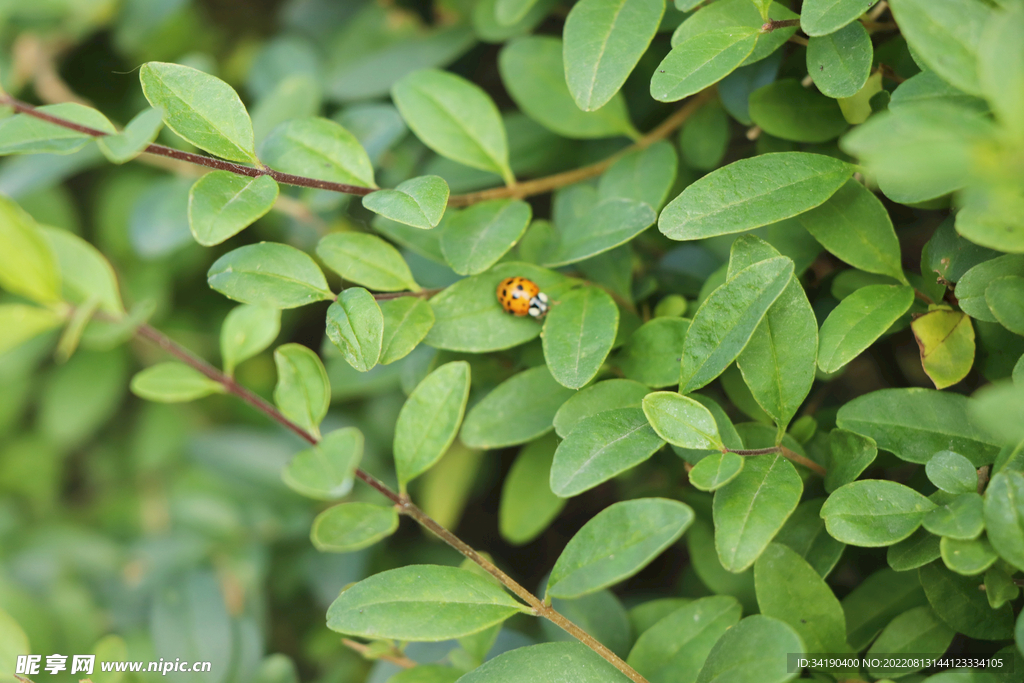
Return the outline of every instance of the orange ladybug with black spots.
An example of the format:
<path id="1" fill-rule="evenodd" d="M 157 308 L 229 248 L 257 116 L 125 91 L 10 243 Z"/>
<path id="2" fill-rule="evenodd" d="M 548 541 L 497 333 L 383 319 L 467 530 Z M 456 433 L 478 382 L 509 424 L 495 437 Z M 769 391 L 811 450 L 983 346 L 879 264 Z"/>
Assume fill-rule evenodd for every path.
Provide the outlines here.
<path id="1" fill-rule="evenodd" d="M 549 306 L 548 298 L 533 281 L 519 276 L 505 279 L 498 285 L 496 294 L 499 301 L 505 311 L 518 317 L 529 316 L 539 320 L 547 313 Z"/>

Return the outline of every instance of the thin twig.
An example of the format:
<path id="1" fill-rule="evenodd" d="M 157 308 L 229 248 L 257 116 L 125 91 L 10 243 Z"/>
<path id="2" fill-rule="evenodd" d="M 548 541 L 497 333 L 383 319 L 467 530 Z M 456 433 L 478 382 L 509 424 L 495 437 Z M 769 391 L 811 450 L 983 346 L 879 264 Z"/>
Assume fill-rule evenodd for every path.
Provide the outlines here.
<path id="1" fill-rule="evenodd" d="M 477 564 L 530 606 L 535 614 L 551 621 L 586 645 L 636 683 L 647 683 L 646 679 L 601 643 L 541 600 L 471 547 L 428 515 L 408 498 L 393 491 L 382 482 L 361 469 L 356 469 L 355 476 L 372 487 L 391 501 L 400 513 L 410 517 L 429 530 L 446 543 Z M 221 384 L 227 393 L 235 396 L 293 432 L 312 445 L 319 443 L 316 437 L 283 415 L 277 408 L 212 365 L 151 326 L 143 324 L 136 329 L 137 335 L 153 343 L 212 380 Z"/>
<path id="2" fill-rule="evenodd" d="M 792 19 L 776 20 L 772 19 L 764 23 L 761 27 L 760 31 L 763 33 L 767 33 L 781 28 L 792 27 L 797 27 L 801 24 L 799 19 Z"/>
<path id="3" fill-rule="evenodd" d="M 443 290 L 443 288 L 434 288 L 432 289 L 423 289 L 416 291 L 386 292 L 388 293 L 373 293 L 374 299 L 378 301 L 390 300 L 410 296 L 428 299 Z"/>
<path id="4" fill-rule="evenodd" d="M 399 652 L 397 655 L 391 653 L 378 655 L 371 658 L 387 661 L 400 667 L 405 668 L 413 668 L 417 666 L 416 662 L 410 659 Z M 342 638 L 342 644 L 369 659 L 369 656 L 371 648 L 367 645 L 347 638 Z"/>
<path id="5" fill-rule="evenodd" d="M 819 464 L 783 446 L 756 449 L 724 449 L 724 452 L 729 452 L 744 456 L 753 456 L 777 453 L 795 463 L 803 466 L 823 477 L 826 476 L 826 470 Z"/>
<path id="6" fill-rule="evenodd" d="M 450 197 L 448 205 L 454 207 L 466 206 L 487 200 L 507 198 L 524 198 L 544 193 L 601 175 L 619 159 L 631 152 L 648 147 L 658 141 L 664 139 L 683 124 L 690 116 L 713 96 L 713 87 L 700 92 L 674 113 L 632 145 L 601 161 L 576 169 L 540 178 L 521 182 L 511 187 L 499 187 Z"/>

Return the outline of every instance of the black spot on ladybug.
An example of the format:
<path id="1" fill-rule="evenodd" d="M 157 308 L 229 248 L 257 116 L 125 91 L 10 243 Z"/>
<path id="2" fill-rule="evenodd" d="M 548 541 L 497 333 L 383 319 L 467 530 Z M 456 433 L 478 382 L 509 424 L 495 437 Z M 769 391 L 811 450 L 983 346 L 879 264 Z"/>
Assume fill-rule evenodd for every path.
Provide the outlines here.
<path id="1" fill-rule="evenodd" d="M 507 290 L 505 289 L 503 289 L 501 293 L 502 297 L 507 296 Z"/>
<path id="2" fill-rule="evenodd" d="M 518 284 L 516 287 L 516 289 L 522 291 L 524 288 L 522 284 Z"/>

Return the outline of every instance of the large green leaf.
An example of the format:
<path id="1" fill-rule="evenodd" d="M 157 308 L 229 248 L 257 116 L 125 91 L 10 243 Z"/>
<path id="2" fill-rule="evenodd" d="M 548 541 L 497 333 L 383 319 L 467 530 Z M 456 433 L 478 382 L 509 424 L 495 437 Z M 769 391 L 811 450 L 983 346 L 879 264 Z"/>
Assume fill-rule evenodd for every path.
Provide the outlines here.
<path id="1" fill-rule="evenodd" d="M 777 222 L 797 215 L 822 204 L 845 184 L 855 170 L 851 165 L 832 157 L 801 152 L 783 152 L 762 155 L 738 161 L 712 172 L 690 185 L 665 207 L 659 219 L 659 229 L 672 240 L 691 240 L 740 232 Z"/>
<path id="2" fill-rule="evenodd" d="M 559 437 L 565 438 L 581 420 L 601 412 L 616 408 L 641 407 L 642 399 L 651 391 L 647 386 L 629 379 L 607 379 L 588 386 L 571 397 L 560 407 L 553 420 L 554 428 Z"/>
<path id="3" fill-rule="evenodd" d="M 127 124 L 123 130 L 113 135 L 108 135 L 97 139 L 97 145 L 110 162 L 117 164 L 121 164 L 131 160 L 140 154 L 155 140 L 163 125 L 162 112 L 155 108 L 149 108 L 139 113 Z"/>
<path id="4" fill-rule="evenodd" d="M 1024 277 L 1013 276 L 994 279 L 985 290 L 985 301 L 993 316 L 1005 327 L 1016 334 L 1024 336 Z"/>
<path id="5" fill-rule="evenodd" d="M 1006 12 L 992 12 L 986 22 L 978 47 L 978 73 L 980 86 L 1000 122 L 1019 136 L 1024 130 L 1024 103 L 1021 92 L 1024 87 L 1024 55 L 1021 51 L 1024 44 L 1024 9 L 1018 3 L 1005 3 Z"/>
<path id="6" fill-rule="evenodd" d="M 985 491 L 984 502 L 984 518 L 988 539 L 1002 558 L 1019 569 L 1024 566 L 1024 474 L 1013 470 L 1004 470 L 994 476 Z"/>
<path id="7" fill-rule="evenodd" d="M 656 498 L 646 498 L 615 503 L 601 511 L 583 526 L 570 540 L 555 563 L 548 580 L 546 595 L 563 598 L 576 598 L 605 588 L 636 574 L 683 534 L 694 518 L 693 510 L 685 504 L 672 500 Z"/>
<path id="8" fill-rule="evenodd" d="M 526 608 L 511 597 L 494 581 L 467 570 L 433 565 L 412 565 L 379 573 L 345 590 L 331 605 L 327 614 L 327 626 L 334 631 L 359 637 L 423 641 L 441 641 L 472 634 L 503 621 Z"/>
<path id="9" fill-rule="evenodd" d="M 554 416 L 561 405 L 572 395 L 573 391 L 557 383 L 546 366 L 542 365 L 520 372 L 499 385 L 469 410 L 459 438 L 470 448 L 492 449 L 525 443 L 551 430 Z"/>
<path id="10" fill-rule="evenodd" d="M 427 301 L 419 297 L 407 296 L 384 301 L 379 303 L 383 319 L 382 345 L 379 361 L 381 365 L 387 365 L 403 358 L 413 351 L 429 332 L 435 321 L 433 310 Z"/>
<path id="11" fill-rule="evenodd" d="M 689 328 L 682 351 L 680 389 L 681 393 L 688 393 L 704 386 L 720 375 L 744 349 L 768 309 L 787 286 L 793 274 L 793 262 L 785 257 L 777 257 L 755 263 L 737 272 L 720 287 L 714 290 L 697 311 Z"/>
<path id="12" fill-rule="evenodd" d="M 617 93 L 639 61 L 656 33 L 665 10 L 665 0 L 583 0 L 572 7 L 566 20 L 563 32 L 564 45 L 565 79 L 577 106 L 584 111 L 593 111 L 605 105 Z"/>
<path id="13" fill-rule="evenodd" d="M 796 508 L 803 490 L 803 484 L 794 466 L 779 453 L 748 457 L 743 469 L 737 477 L 715 492 L 713 506 L 715 529 L 715 546 L 722 565 L 731 572 L 738 573 L 752 566 Z"/>
<path id="14" fill-rule="evenodd" d="M 634 137 L 639 135 L 630 120 L 624 99 L 621 94 L 611 94 L 607 103 L 591 111 L 585 111 L 578 107 L 566 82 L 566 71 L 563 65 L 563 47 L 561 39 L 549 36 L 524 36 L 508 42 L 499 54 L 499 65 L 502 81 L 512 98 L 523 112 L 546 128 L 563 137 L 586 139 L 624 135 Z"/>
<path id="15" fill-rule="evenodd" d="M 269 175 L 251 178 L 224 171 L 214 171 L 199 178 L 189 191 L 188 217 L 190 229 L 197 242 L 204 246 L 212 246 L 221 243 L 243 230 L 268 212 L 277 200 L 279 185 Z"/>
<path id="16" fill-rule="evenodd" d="M 926 463 L 936 453 L 943 450 L 952 450 L 962 454 L 978 467 L 993 461 L 1001 445 L 998 439 L 988 433 L 972 416 L 969 410 L 971 399 L 962 395 L 918 388 L 878 390 L 854 399 L 840 408 L 837 418 L 837 426 L 874 439 L 880 448 L 891 452 L 907 462 Z"/>
<path id="17" fill-rule="evenodd" d="M 354 475 L 363 455 L 364 445 L 364 436 L 356 427 L 347 427 L 330 432 L 313 447 L 297 453 L 282 471 L 282 479 L 288 486 L 302 495 L 320 500 L 336 500 L 344 497 L 352 490 Z"/>
<path id="18" fill-rule="evenodd" d="M 366 372 L 373 368 L 379 360 L 382 353 L 384 320 L 379 306 L 373 296 L 363 288 L 351 287 L 344 290 L 328 308 L 326 322 L 326 334 L 331 341 L 341 352 L 346 361 L 359 372 Z"/>
<path id="19" fill-rule="evenodd" d="M 828 433 L 829 450 L 825 463 L 827 473 L 824 482 L 825 490 L 830 493 L 842 486 L 856 480 L 875 459 L 877 455 L 877 448 L 874 439 L 843 429 L 837 428 Z"/>
<path id="20" fill-rule="evenodd" d="M 531 9 L 538 4 L 539 0 L 496 0 L 494 6 L 495 18 L 499 24 L 506 26 L 514 25 L 528 15 Z"/>
<path id="21" fill-rule="evenodd" d="M 69 303 L 79 305 L 85 305 L 91 300 L 95 300 L 100 308 L 107 313 L 118 318 L 125 314 L 114 269 L 106 258 L 89 242 L 67 231 L 43 226 L 42 232 L 56 257 L 60 273 L 63 299 Z"/>
<path id="22" fill-rule="evenodd" d="M 553 494 L 548 483 L 557 439 L 549 434 L 530 443 L 521 450 L 503 482 L 499 513 L 499 528 L 502 538 L 514 545 L 521 545 L 530 542 L 542 533 L 564 507 L 566 501 Z"/>
<path id="23" fill-rule="evenodd" d="M 801 503 L 786 522 L 773 541 L 787 546 L 808 562 L 820 576 L 825 577 L 832 571 L 838 562 L 846 546 L 832 538 L 827 532 L 824 521 L 820 516 L 820 510 L 826 498 L 812 498 Z"/>
<path id="24" fill-rule="evenodd" d="M 366 187 L 375 187 L 373 168 L 366 152 L 355 136 L 333 120 L 319 117 L 312 117 L 286 121 L 273 129 L 261 145 L 260 149 L 264 162 L 278 171 L 334 182 Z"/>
<path id="25" fill-rule="evenodd" d="M 559 384 L 572 389 L 579 389 L 592 380 L 601 368 L 616 338 L 619 319 L 619 311 L 611 297 L 598 287 L 585 287 L 573 291 L 560 298 L 559 302 L 546 317 L 542 335 L 544 356 L 551 374 Z"/>
<path id="26" fill-rule="evenodd" d="M 871 285 L 858 289 L 839 303 L 821 326 L 818 353 L 818 365 L 825 372 L 832 373 L 838 371 L 859 355 L 878 339 L 909 310 L 914 298 L 914 291 L 910 286 L 896 285 Z"/>
<path id="27" fill-rule="evenodd" d="M 628 683 L 629 679 L 592 650 L 577 642 L 566 642 L 546 643 L 521 647 L 499 655 L 459 679 L 463 683 L 532 683 L 543 680 L 577 680 L 589 683 Z"/>
<path id="28" fill-rule="evenodd" d="M 996 611 L 990 607 L 983 591 L 978 590 L 979 580 L 975 577 L 962 576 L 949 571 L 936 562 L 919 568 L 918 573 L 921 585 L 934 612 L 955 631 L 972 638 L 987 640 L 1002 640 L 1011 638 L 1013 634 L 1013 610 L 1008 603 Z"/>
<path id="29" fill-rule="evenodd" d="M 221 257 L 210 267 L 207 276 L 210 287 L 224 295 L 239 302 L 282 309 L 298 307 L 318 301 L 334 299 L 322 272 L 313 260 L 302 251 L 284 244 L 262 242 L 258 244 L 244 246 L 229 252 Z"/>
<path id="30" fill-rule="evenodd" d="M 758 39 L 757 28 L 746 26 L 730 26 L 721 28 L 714 28 L 692 36 L 676 45 L 660 64 L 651 79 L 650 93 L 653 99 L 664 102 L 673 102 L 694 94 L 719 81 L 741 65 L 753 51 Z"/>
<path id="31" fill-rule="evenodd" d="M 94 139 L 91 135 L 46 121 L 27 114 L 19 114 L 5 118 L 0 124 L 0 155 L 45 153 L 68 154 L 78 151 Z M 116 132 L 112 124 L 99 111 L 78 103 L 69 102 L 38 107 L 35 111 L 64 119 L 83 126 L 111 134 Z"/>
<path id="32" fill-rule="evenodd" d="M 989 307 L 986 298 L 986 291 L 993 281 L 1006 277 L 1024 277 L 1024 255 L 1009 254 L 983 261 L 972 267 L 960 277 L 956 284 L 955 294 L 960 308 L 973 318 L 988 322 L 1000 322 Z"/>
<path id="33" fill-rule="evenodd" d="M 874 2 L 866 2 L 862 0 L 806 0 L 801 7 L 800 21 L 801 29 L 810 36 L 825 36 L 833 33 L 854 21 L 868 10 Z"/>
<path id="34" fill-rule="evenodd" d="M 237 93 L 225 82 L 200 70 L 177 64 L 158 62 L 148 62 L 141 67 L 140 76 L 143 92 L 153 107 L 162 111 L 164 121 L 169 128 L 192 144 L 215 155 L 232 161 L 257 163 L 252 123 Z"/>
<path id="35" fill-rule="evenodd" d="M 12 200 L 0 195 L 0 285 L 9 292 L 21 295 L 39 303 L 48 304 L 61 301 L 60 273 L 56 256 L 46 237 L 33 218 Z"/>
<path id="36" fill-rule="evenodd" d="M 393 246 L 376 235 L 353 232 L 341 232 L 330 234 L 321 239 L 316 248 L 317 254 L 327 267 L 337 273 L 345 280 L 372 289 L 382 291 L 397 291 L 405 289 L 416 291 L 420 289 L 414 279 L 405 260 Z"/>
<path id="37" fill-rule="evenodd" d="M 628 656 L 627 663 L 650 681 L 672 681 L 676 683 L 695 683 L 699 671 L 715 643 L 740 620 L 742 610 L 737 600 L 730 596 L 721 595 L 701 598 L 680 607 L 658 621 L 640 635 Z"/>
<path id="38" fill-rule="evenodd" d="M 755 587 L 761 614 L 778 619 L 786 623 L 798 633 L 810 652 L 847 652 L 845 617 L 840 603 L 824 580 L 806 560 L 786 545 L 771 543 L 754 564 Z"/>
<path id="39" fill-rule="evenodd" d="M 787 669 L 787 660 L 778 653 L 801 653 L 807 651 L 799 635 L 784 622 L 762 615 L 753 615 L 745 618 L 725 633 L 713 647 L 697 678 L 697 683 L 783 683 L 797 677 L 800 671 Z"/>
<path id="40" fill-rule="evenodd" d="M 745 461 L 743 457 L 731 452 L 724 453 L 713 453 L 701 459 L 697 464 L 693 466 L 688 475 L 690 483 L 698 490 L 712 492 L 723 486 L 731 481 L 742 472 Z"/>
<path id="41" fill-rule="evenodd" d="M 835 139 L 849 127 L 837 102 L 812 89 L 804 88 L 797 79 L 781 79 L 760 88 L 751 94 L 749 100 L 749 116 L 765 132 L 780 139 L 808 143 L 819 143 Z"/>
<path id="42" fill-rule="evenodd" d="M 482 202 L 449 216 L 444 225 L 441 240 L 441 249 L 447 262 L 454 271 L 462 275 L 476 275 L 489 269 L 516 244 L 526 230 L 532 216 L 531 206 L 522 200 L 501 199 Z"/>
<path id="43" fill-rule="evenodd" d="M 65 320 L 62 316 L 53 310 L 24 304 L 10 303 L 12 304 L 0 304 L 0 356 L 14 348 L 48 330 L 58 327 Z"/>
<path id="44" fill-rule="evenodd" d="M 278 309 L 243 304 L 232 309 L 225 318 L 220 335 L 220 349 L 225 371 L 229 376 L 233 375 L 235 367 L 240 363 L 256 355 L 267 348 L 279 334 L 281 313 Z"/>
<path id="45" fill-rule="evenodd" d="M 465 165 L 495 173 L 503 177 L 507 183 L 513 180 L 508 158 L 508 146 L 504 124 L 493 101 L 481 88 L 461 77 L 451 73 L 430 69 L 412 73 L 399 80 L 392 88 L 392 97 L 406 122 L 421 141 L 439 154 Z"/>
<path id="46" fill-rule="evenodd" d="M 624 198 L 610 198 L 593 205 L 584 213 L 566 224 L 557 224 L 554 243 L 550 245 L 550 251 L 543 256 L 544 264 L 549 267 L 567 265 L 603 253 L 629 241 L 652 225 L 657 217 L 654 210 L 646 203 Z"/>
<path id="47" fill-rule="evenodd" d="M 714 417 L 706 407 L 692 398 L 672 392 L 662 391 L 648 394 L 643 398 L 642 405 L 645 415 L 657 434 L 667 442 L 682 448 L 701 450 L 721 450 L 725 448 Z"/>
<path id="48" fill-rule="evenodd" d="M 690 325 L 690 321 L 678 318 L 663 317 L 652 319 L 642 325 L 629 336 L 615 360 L 626 377 L 651 387 L 659 388 L 677 384 L 679 380 L 680 358 L 686 335 Z"/>
<path id="49" fill-rule="evenodd" d="M 464 414 L 470 388 L 470 367 L 466 361 L 454 361 L 437 368 L 418 384 L 401 409 L 396 424 L 393 450 L 399 483 L 403 491 L 408 483 L 434 465 L 444 454 L 454 441 Z"/>
<path id="50" fill-rule="evenodd" d="M 661 140 L 646 148 L 630 151 L 617 160 L 600 178 L 597 194 L 601 199 L 624 198 L 648 204 L 656 211 L 660 209 L 673 185 L 676 177 L 679 162 L 673 145 L 667 141 Z"/>
<path id="51" fill-rule="evenodd" d="M 331 507 L 317 515 L 313 522 L 310 537 L 314 546 L 321 552 L 352 552 L 369 547 L 394 533 L 399 524 L 398 512 L 394 506 L 383 506 L 360 502 L 350 502 Z"/>
<path id="52" fill-rule="evenodd" d="M 147 368 L 132 377 L 130 388 L 133 393 L 147 400 L 161 402 L 187 402 L 216 393 L 224 393 L 225 389 L 221 384 L 207 377 L 192 367 L 179 362 L 163 362 Z"/>
<path id="53" fill-rule="evenodd" d="M 423 229 L 430 229 L 438 225 L 444 213 L 449 196 L 449 188 L 445 180 L 437 176 L 421 176 L 402 182 L 394 190 L 380 190 L 367 195 L 363 198 L 362 203 L 365 208 L 391 220 Z"/>
<path id="54" fill-rule="evenodd" d="M 847 544 L 868 547 L 887 546 L 909 537 L 920 525 L 925 515 L 935 508 L 935 504 L 913 489 L 897 482 L 882 480 L 860 480 L 844 485 L 833 492 L 821 509 L 821 515 L 831 536 Z"/>
<path id="55" fill-rule="evenodd" d="M 602 412 L 581 420 L 557 448 L 551 470 L 551 489 L 557 495 L 564 498 L 571 497 L 590 489 L 646 460 L 666 443 L 654 432 L 641 408 L 619 408 Z"/>
<path id="56" fill-rule="evenodd" d="M 876 665 L 869 667 L 871 675 L 877 677 L 900 677 L 913 672 L 916 668 L 908 666 L 885 666 L 882 661 L 889 660 L 896 664 L 901 656 L 913 657 L 913 653 L 930 652 L 945 652 L 956 634 L 948 625 L 941 621 L 929 606 L 918 606 L 898 616 L 890 622 L 868 650 L 867 656 L 873 658 L 881 656 L 880 666 Z"/>
<path id="57" fill-rule="evenodd" d="M 990 12 L 989 6 L 979 0 L 895 0 L 891 5 L 892 13 L 909 45 L 914 50 L 916 57 L 945 80 L 967 93 L 981 95 L 981 90 L 978 75 L 978 49 L 984 24 Z"/>
<path id="58" fill-rule="evenodd" d="M 810 39 L 807 50 L 806 62 L 808 71 L 820 91 L 829 97 L 836 98 L 847 98 L 856 95 L 867 82 L 873 60 L 873 47 L 867 31 L 860 22 L 852 22 L 846 26 L 832 33 Z"/>
<path id="59" fill-rule="evenodd" d="M 284 415 L 295 423 L 314 434 L 319 435 L 319 425 L 325 416 L 329 407 L 331 395 L 330 385 L 325 368 L 317 354 L 307 347 L 298 344 L 290 343 L 278 347 L 273 353 L 278 375 L 274 396 L 275 403 Z"/>

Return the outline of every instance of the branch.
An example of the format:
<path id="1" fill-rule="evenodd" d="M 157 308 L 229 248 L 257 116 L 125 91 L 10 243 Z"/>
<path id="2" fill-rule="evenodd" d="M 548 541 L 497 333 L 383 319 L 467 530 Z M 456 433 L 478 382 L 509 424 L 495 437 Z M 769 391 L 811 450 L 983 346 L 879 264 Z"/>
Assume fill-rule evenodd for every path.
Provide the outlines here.
<path id="1" fill-rule="evenodd" d="M 398 494 L 364 470 L 356 469 L 355 476 L 372 487 L 393 503 L 400 513 L 410 517 L 429 530 L 450 546 L 481 567 L 532 608 L 535 614 L 551 621 L 586 645 L 636 683 L 647 683 L 646 679 L 590 635 L 538 598 L 483 556 L 412 503 L 408 496 Z M 318 444 L 318 439 L 282 414 L 276 407 L 206 361 L 149 325 L 143 324 L 137 328 L 136 335 L 151 342 L 212 380 L 222 385 L 227 393 L 235 396 L 313 445 Z"/>
<path id="2" fill-rule="evenodd" d="M 793 27 L 797 27 L 801 24 L 799 19 L 774 20 L 774 19 L 766 22 L 762 25 L 760 31 L 763 33 L 768 33 L 780 28 Z"/>
<path id="3" fill-rule="evenodd" d="M 637 150 L 644 149 L 656 142 L 665 138 L 682 125 L 690 116 L 713 96 L 714 88 L 707 88 L 693 97 L 683 106 L 635 143 L 599 162 L 576 169 L 544 177 L 522 182 L 510 187 L 499 187 L 450 197 L 448 205 L 452 207 L 461 207 L 492 199 L 511 198 L 521 199 L 555 190 L 600 175 L 619 159 L 629 153 Z"/>
<path id="4" fill-rule="evenodd" d="M 774 453 L 778 453 L 793 462 L 801 465 L 823 477 L 826 477 L 826 470 L 819 464 L 783 446 L 772 447 L 759 449 L 725 449 L 725 452 L 729 452 L 744 456 L 753 456 Z"/>

